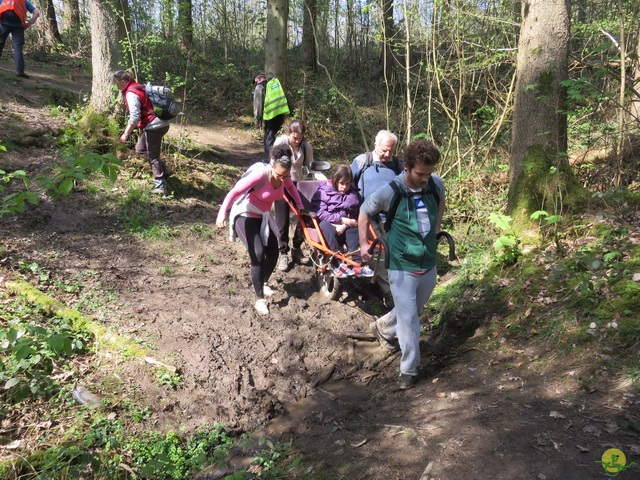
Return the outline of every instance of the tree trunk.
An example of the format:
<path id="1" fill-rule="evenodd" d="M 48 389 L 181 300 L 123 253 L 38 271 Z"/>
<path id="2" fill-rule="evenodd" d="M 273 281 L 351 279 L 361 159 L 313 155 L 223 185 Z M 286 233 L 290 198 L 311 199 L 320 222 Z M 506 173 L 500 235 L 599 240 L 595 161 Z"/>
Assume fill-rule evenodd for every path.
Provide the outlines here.
<path id="1" fill-rule="evenodd" d="M 92 66 L 93 75 L 92 82 L 91 106 L 98 112 L 103 113 L 107 111 L 112 102 L 113 72 L 121 68 L 121 52 L 119 42 L 119 19 L 111 3 L 107 0 L 89 0 L 91 20 Z"/>
<path id="2" fill-rule="evenodd" d="M 391 79 L 393 68 L 393 49 L 394 33 L 393 4 L 393 0 L 382 0 L 383 29 L 382 64 L 384 78 L 388 81 Z"/>
<path id="3" fill-rule="evenodd" d="M 73 33 L 78 31 L 80 24 L 80 20 L 79 5 L 78 0 L 64 0 L 64 10 L 63 21 L 64 31 Z"/>
<path id="4" fill-rule="evenodd" d="M 517 216 L 525 215 L 541 209 L 546 209 L 558 212 L 562 209 L 562 202 L 566 190 L 574 185 L 574 178 L 569 166 L 566 154 L 567 146 L 567 121 L 564 112 L 566 95 L 561 83 L 568 78 L 569 19 L 570 9 L 569 0 L 523 0 L 522 21 L 517 60 L 517 78 L 513 118 L 508 205 L 509 211 Z"/>
<path id="5" fill-rule="evenodd" d="M 636 57 L 634 61 L 633 71 L 634 85 L 631 97 L 632 97 L 630 108 L 630 115 L 632 120 L 640 124 L 640 35 L 638 35 L 638 41 L 636 49 Z"/>
<path id="6" fill-rule="evenodd" d="M 276 76 L 280 81 L 286 91 L 287 77 L 287 34 L 288 12 L 288 0 L 268 0 L 267 21 L 267 27 L 265 51 L 265 71 L 267 76 L 272 75 Z"/>
<path id="7" fill-rule="evenodd" d="M 192 9 L 192 0 L 178 0 L 178 26 L 180 42 L 184 50 L 189 51 L 193 45 L 193 32 Z"/>
<path id="8" fill-rule="evenodd" d="M 59 32 L 53 0 L 46 0 L 46 8 L 44 18 L 44 28 L 45 44 L 50 48 L 63 42 Z"/>
<path id="9" fill-rule="evenodd" d="M 311 68 L 313 71 L 317 71 L 316 52 L 316 36 L 315 32 L 317 28 L 316 22 L 317 18 L 317 0 L 304 0 L 303 25 L 302 52 L 304 65 Z"/>

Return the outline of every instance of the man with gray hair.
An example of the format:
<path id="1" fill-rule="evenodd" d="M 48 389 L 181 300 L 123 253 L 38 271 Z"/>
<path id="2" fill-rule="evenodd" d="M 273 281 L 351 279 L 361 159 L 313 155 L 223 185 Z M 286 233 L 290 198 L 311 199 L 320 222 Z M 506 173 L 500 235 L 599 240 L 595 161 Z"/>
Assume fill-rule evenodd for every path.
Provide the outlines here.
<path id="1" fill-rule="evenodd" d="M 371 195 L 381 187 L 388 184 L 399 174 L 403 171 L 403 162 L 393 155 L 397 142 L 397 136 L 388 130 L 380 130 L 376 136 L 373 151 L 364 153 L 356 157 L 351 164 L 351 168 L 353 175 L 353 181 L 365 201 Z M 376 282 L 382 293 L 385 306 L 389 308 L 394 307 L 387 272 L 381 264 L 377 270 Z M 385 219 L 384 211 L 371 218 L 371 224 L 377 236 L 384 236 L 383 226 Z"/>

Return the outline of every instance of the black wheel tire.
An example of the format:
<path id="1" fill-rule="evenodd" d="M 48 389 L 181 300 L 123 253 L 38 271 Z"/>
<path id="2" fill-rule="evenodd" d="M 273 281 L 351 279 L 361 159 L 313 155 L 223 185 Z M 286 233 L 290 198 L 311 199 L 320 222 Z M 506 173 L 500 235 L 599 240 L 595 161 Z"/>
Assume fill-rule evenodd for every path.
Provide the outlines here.
<path id="1" fill-rule="evenodd" d="M 333 276 L 332 272 L 328 271 L 323 274 L 319 274 L 321 277 L 321 286 L 320 290 L 323 295 L 328 298 L 332 300 L 336 300 L 340 297 L 341 291 L 341 283 L 339 279 Z"/>

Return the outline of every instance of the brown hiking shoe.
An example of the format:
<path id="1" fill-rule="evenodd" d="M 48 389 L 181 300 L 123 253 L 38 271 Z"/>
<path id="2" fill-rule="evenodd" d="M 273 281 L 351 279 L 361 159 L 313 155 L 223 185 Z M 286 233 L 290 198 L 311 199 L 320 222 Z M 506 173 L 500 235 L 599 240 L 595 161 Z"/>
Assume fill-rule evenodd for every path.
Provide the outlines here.
<path id="1" fill-rule="evenodd" d="M 412 375 L 407 374 L 403 374 L 401 373 L 398 379 L 398 385 L 399 389 L 404 390 L 409 389 L 413 387 L 417 380 L 417 377 Z"/>

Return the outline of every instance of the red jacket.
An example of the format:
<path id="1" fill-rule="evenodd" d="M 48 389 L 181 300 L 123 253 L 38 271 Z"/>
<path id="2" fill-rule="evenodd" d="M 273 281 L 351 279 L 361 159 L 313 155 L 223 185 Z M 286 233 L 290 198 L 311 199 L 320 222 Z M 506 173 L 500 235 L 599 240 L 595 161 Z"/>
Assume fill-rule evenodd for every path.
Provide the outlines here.
<path id="1" fill-rule="evenodd" d="M 126 95 L 129 91 L 135 94 L 140 98 L 141 112 L 141 118 L 137 125 L 138 128 L 143 129 L 156 118 L 151 102 L 145 92 L 145 87 L 131 79 L 125 86 L 122 91 L 123 97 L 125 97 L 125 104 L 128 112 L 129 110 L 129 106 L 126 101 Z"/>
<path id="2" fill-rule="evenodd" d="M 14 12 L 19 18 L 22 24 L 26 27 L 27 8 L 25 0 L 3 0 L 2 4 L 0 4 L 0 16 L 5 12 L 10 11 Z"/>

